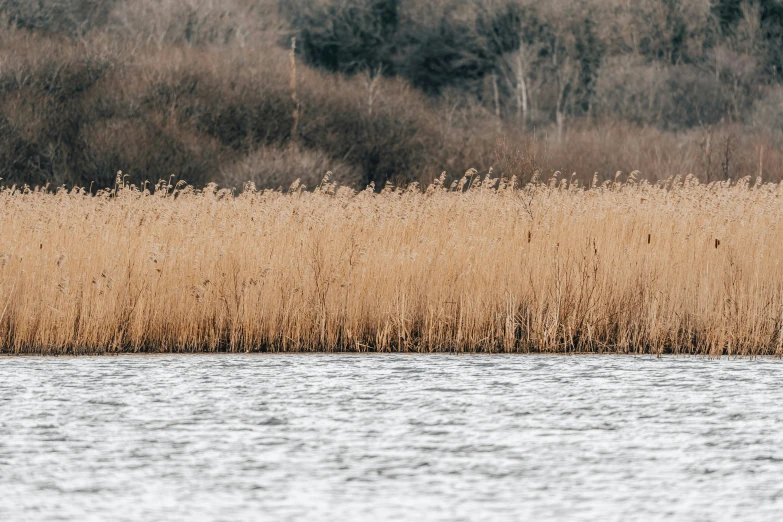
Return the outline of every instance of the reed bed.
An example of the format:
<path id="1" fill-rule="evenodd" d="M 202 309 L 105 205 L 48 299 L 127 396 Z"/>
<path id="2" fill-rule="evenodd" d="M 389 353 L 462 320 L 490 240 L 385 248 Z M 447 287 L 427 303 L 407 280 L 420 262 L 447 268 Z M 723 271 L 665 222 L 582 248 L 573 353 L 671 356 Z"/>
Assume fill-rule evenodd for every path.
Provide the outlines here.
<path id="1" fill-rule="evenodd" d="M 239 194 L 210 185 L 201 190 L 161 183 L 152 191 L 124 185 L 93 195 L 82 189 L 52 191 L 6 188 L 0 191 L 0 352 L 16 354 L 85 354 L 127 352 L 277 351 L 552 352 L 668 353 L 747 356 L 783 354 L 783 184 L 751 182 L 701 184 L 689 177 L 652 184 L 633 178 L 586 187 L 562 178 L 516 188 L 514 182 L 471 173 L 450 187 L 440 178 L 431 187 L 356 191 L 325 181 L 316 190 L 255 191 L 251 185 Z"/>

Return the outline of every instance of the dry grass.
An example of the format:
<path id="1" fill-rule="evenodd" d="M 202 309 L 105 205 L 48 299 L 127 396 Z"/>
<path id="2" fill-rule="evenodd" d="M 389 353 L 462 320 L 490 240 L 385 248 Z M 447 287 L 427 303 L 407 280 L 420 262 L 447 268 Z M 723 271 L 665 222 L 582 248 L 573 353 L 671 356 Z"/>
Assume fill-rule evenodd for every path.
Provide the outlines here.
<path id="1" fill-rule="evenodd" d="M 783 176 L 783 140 L 773 132 L 729 124 L 678 132 L 669 132 L 651 127 L 641 127 L 618 121 L 605 121 L 597 123 L 575 125 L 567 131 L 562 143 L 538 144 L 545 150 L 550 168 L 564 172 L 575 173 L 590 181 L 592 173 L 598 173 L 601 179 L 611 179 L 617 170 L 630 171 L 638 168 L 647 179 L 656 181 L 679 175 L 684 176 L 691 173 L 703 182 L 736 180 L 749 175 L 771 181 L 780 181 Z"/>
<path id="2" fill-rule="evenodd" d="M 159 185 L 154 194 L 128 186 L 91 196 L 80 190 L 51 192 L 4 189 L 0 194 L 0 348 L 5 353 L 75 354 L 150 351 L 419 351 L 680 353 L 750 355 L 783 355 L 783 184 L 722 183 L 705 185 L 688 178 L 654 185 L 631 180 L 587 188 L 558 179 L 515 189 L 511 183 L 472 174 L 451 190 L 438 182 L 423 191 L 416 188 L 358 192 L 324 181 L 316 191 L 245 191 L 236 197 L 228 191 Z"/>

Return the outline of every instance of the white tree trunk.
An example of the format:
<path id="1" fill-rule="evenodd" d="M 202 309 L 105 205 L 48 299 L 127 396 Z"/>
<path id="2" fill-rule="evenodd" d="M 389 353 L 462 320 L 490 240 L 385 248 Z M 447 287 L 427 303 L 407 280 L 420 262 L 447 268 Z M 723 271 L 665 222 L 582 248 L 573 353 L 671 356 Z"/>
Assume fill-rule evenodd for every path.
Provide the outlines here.
<path id="1" fill-rule="evenodd" d="M 564 112 L 558 109 L 556 112 L 556 128 L 557 136 L 556 134 L 557 143 L 562 143 L 563 132 L 564 124 L 565 117 Z"/>
<path id="2" fill-rule="evenodd" d="M 517 104 L 518 118 L 521 122 L 522 127 L 525 128 L 528 120 L 528 92 L 526 78 L 526 72 L 521 53 L 517 57 Z"/>

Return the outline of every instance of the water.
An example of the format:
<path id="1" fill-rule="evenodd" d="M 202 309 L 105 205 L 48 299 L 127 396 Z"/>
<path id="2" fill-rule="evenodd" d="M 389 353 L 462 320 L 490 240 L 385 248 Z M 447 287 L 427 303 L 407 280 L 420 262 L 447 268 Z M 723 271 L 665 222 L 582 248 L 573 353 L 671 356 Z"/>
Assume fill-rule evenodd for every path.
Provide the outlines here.
<path id="1" fill-rule="evenodd" d="M 0 521 L 65 520 L 69 521 L 402 520 L 781 520 L 783 510 L 783 361 L 719 360 L 609 356 L 206 355 L 202 356 L 139 356 L 92 358 L 0 358 Z"/>

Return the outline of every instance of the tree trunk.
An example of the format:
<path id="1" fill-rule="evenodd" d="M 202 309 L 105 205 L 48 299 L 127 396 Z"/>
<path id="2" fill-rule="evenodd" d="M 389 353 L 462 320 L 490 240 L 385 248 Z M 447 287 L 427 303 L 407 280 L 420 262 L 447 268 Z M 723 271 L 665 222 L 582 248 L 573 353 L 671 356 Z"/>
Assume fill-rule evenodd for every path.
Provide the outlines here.
<path id="1" fill-rule="evenodd" d="M 556 138 L 558 144 L 562 143 L 563 133 L 564 124 L 565 116 L 562 110 L 558 109 L 556 112 Z"/>
<path id="2" fill-rule="evenodd" d="M 528 92 L 526 78 L 525 69 L 521 55 L 517 57 L 517 115 L 518 119 L 521 123 L 522 128 L 525 129 L 528 121 Z"/>
<path id="3" fill-rule="evenodd" d="M 493 73 L 492 78 L 492 82 L 494 98 L 494 103 L 495 113 L 496 117 L 500 118 L 499 92 L 497 82 L 497 75 Z"/>
<path id="4" fill-rule="evenodd" d="M 292 37 L 289 57 L 290 61 L 289 80 L 289 86 L 292 109 L 292 124 L 291 129 L 290 142 L 295 146 L 297 142 L 298 127 L 299 121 L 299 103 L 297 95 L 296 64 L 295 52 L 296 50 L 296 37 Z"/>

